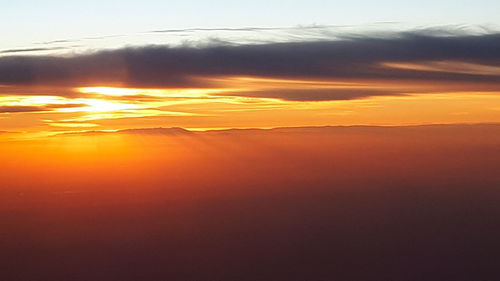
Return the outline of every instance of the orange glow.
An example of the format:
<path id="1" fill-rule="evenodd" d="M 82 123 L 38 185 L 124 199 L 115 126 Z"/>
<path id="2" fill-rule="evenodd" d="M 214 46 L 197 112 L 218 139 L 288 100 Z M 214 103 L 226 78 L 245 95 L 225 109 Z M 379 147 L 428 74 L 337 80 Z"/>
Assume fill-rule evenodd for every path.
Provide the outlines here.
<path id="1" fill-rule="evenodd" d="M 211 78 L 210 82 L 216 87 L 210 88 L 162 89 L 105 87 L 107 86 L 71 88 L 72 95 L 11 95 L 0 92 L 0 109 L 5 108 L 5 112 L 0 114 L 0 129 L 7 131 L 19 131 L 49 134 L 63 130 L 110 130 L 149 127 L 181 127 L 199 130 L 205 128 L 241 128 L 256 127 L 265 128 L 285 126 L 348 125 L 360 124 L 389 125 L 443 123 L 500 122 L 500 97 L 497 85 L 489 83 L 431 83 L 415 81 L 356 80 L 304 80 L 280 78 L 228 76 Z M 385 67 L 421 69 L 436 71 L 451 71 L 459 67 L 451 62 L 437 62 L 420 65 L 386 63 Z M 335 98 L 337 91 L 341 94 L 367 93 L 367 96 L 334 100 L 307 100 L 308 93 L 319 95 L 323 93 Z M 462 69 L 468 73 L 472 71 L 495 72 L 495 69 L 474 65 L 469 65 Z M 295 91 L 299 96 L 299 100 L 286 100 L 287 91 Z"/>

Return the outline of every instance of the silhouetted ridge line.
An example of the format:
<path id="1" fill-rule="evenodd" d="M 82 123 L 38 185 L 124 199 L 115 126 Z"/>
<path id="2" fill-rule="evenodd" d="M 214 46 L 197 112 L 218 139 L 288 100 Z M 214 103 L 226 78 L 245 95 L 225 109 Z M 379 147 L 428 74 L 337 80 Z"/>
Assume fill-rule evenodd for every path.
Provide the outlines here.
<path id="1" fill-rule="evenodd" d="M 247 128 L 215 129 L 204 131 L 192 131 L 179 127 L 175 127 L 165 128 L 161 127 L 155 128 L 146 128 L 126 129 L 115 131 L 96 131 L 69 132 L 57 134 L 56 136 L 73 135 L 98 135 L 117 134 L 140 135 L 174 135 L 197 134 L 209 134 L 254 133 L 298 133 L 331 132 L 345 132 L 349 131 L 356 132 L 377 132 L 397 130 L 398 129 L 407 131 L 420 130 L 436 130 L 459 129 L 500 129 L 500 123 L 474 123 L 468 124 L 459 123 L 455 124 L 431 124 L 413 125 L 391 126 L 361 125 L 316 126 L 288 127 L 264 128 Z"/>

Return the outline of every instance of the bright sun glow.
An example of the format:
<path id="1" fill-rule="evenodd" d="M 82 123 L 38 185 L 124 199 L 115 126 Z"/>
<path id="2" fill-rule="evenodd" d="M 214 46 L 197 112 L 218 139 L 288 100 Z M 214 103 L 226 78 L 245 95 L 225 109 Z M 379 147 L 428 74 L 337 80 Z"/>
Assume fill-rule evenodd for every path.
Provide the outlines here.
<path id="1" fill-rule="evenodd" d="M 105 87 L 82 87 L 76 89 L 78 92 L 86 94 L 95 94 L 109 96 L 133 96 L 142 95 L 154 97 L 179 97 L 181 98 L 186 97 L 190 98 L 197 97 L 205 97 L 211 94 L 229 92 L 236 91 L 239 89 L 147 89 L 127 88 Z"/>

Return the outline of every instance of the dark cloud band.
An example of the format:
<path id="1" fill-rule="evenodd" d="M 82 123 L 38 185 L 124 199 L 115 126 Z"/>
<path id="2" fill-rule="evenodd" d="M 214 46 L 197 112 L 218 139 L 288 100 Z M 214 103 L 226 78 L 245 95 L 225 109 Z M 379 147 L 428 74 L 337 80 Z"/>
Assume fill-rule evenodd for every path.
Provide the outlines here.
<path id="1" fill-rule="evenodd" d="M 450 81 L 474 83 L 500 83 L 500 73 L 467 73 L 450 70 L 428 71 L 424 69 L 398 68 L 389 67 L 386 62 L 413 63 L 436 61 L 450 61 L 500 67 L 500 34 L 440 36 L 429 35 L 424 32 L 408 32 L 386 37 L 354 36 L 340 40 L 327 41 L 273 43 L 250 45 L 227 45 L 221 44 L 203 47 L 183 46 L 179 47 L 161 46 L 150 46 L 103 51 L 69 57 L 43 56 L 16 56 L 0 58 L 0 85 L 19 86 L 53 86 L 76 87 L 98 85 L 133 87 L 211 87 L 210 78 L 224 76 L 250 76 L 304 79 L 365 79 L 436 81 Z M 379 92 L 364 93 L 358 92 L 354 96 L 379 95 Z"/>
<path id="2" fill-rule="evenodd" d="M 48 105 L 40 106 L 0 106 L 0 113 L 16 113 L 37 112 L 52 111 L 54 110 L 66 108 L 75 108 L 87 106 L 86 104 L 46 104 Z"/>

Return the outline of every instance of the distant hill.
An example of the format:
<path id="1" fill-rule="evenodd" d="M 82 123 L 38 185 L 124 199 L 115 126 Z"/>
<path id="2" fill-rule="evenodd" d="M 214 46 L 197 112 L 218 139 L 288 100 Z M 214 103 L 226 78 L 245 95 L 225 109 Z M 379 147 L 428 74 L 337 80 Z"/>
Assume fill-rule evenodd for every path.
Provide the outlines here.
<path id="1" fill-rule="evenodd" d="M 194 132 L 179 127 L 163 128 L 147 128 L 127 129 L 115 131 L 99 131 L 93 130 L 95 131 L 71 132 L 61 133 L 54 136 L 86 136 L 99 135 L 118 134 L 141 135 L 176 135 L 187 134 L 191 134 Z"/>
<path id="2" fill-rule="evenodd" d="M 383 133 L 403 133 L 405 134 L 412 133 L 433 132 L 431 133 L 447 132 L 445 133 L 455 132 L 459 133 L 469 131 L 483 132 L 500 130 L 500 123 L 480 123 L 478 124 L 439 124 L 417 125 L 393 126 L 379 126 L 363 125 L 341 126 L 316 126 L 294 127 L 280 127 L 267 129 L 263 128 L 238 128 L 202 131 L 192 131 L 179 127 L 175 127 L 165 128 L 161 127 L 155 128 L 141 128 L 127 129 L 115 131 L 96 131 L 70 132 L 57 134 L 56 136 L 89 135 L 128 134 L 126 135 L 166 135 L 171 136 L 193 134 L 224 135 L 231 134 L 257 134 L 284 133 L 305 133 L 309 134 L 324 133 Z M 9 133 L 0 131 L 0 133 Z"/>
<path id="3" fill-rule="evenodd" d="M 144 128 L 132 129 L 128 129 L 117 131 L 117 133 L 126 134 L 145 134 L 164 135 L 173 135 L 186 134 L 190 134 L 194 132 L 179 127 L 163 128 L 159 127 L 161 128 Z"/>

